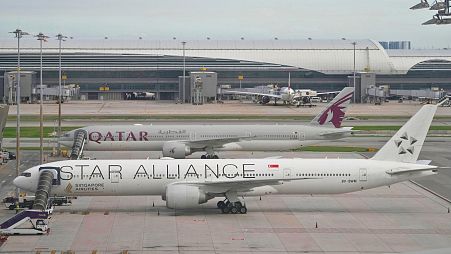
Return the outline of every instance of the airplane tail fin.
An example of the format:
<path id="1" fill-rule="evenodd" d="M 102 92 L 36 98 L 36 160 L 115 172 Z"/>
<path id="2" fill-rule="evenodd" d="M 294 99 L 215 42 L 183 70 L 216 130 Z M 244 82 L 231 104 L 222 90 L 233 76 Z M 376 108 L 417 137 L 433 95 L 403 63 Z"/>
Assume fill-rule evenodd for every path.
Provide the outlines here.
<path id="1" fill-rule="evenodd" d="M 327 105 L 328 106 L 309 123 L 313 125 L 318 125 L 330 127 L 340 128 L 344 117 L 353 96 L 354 91 L 354 87 L 346 87 Z"/>
<path id="2" fill-rule="evenodd" d="M 437 108 L 437 105 L 425 105 L 401 127 L 397 133 L 370 159 L 385 161 L 391 161 L 411 163 L 416 163 L 430 126 Z"/>

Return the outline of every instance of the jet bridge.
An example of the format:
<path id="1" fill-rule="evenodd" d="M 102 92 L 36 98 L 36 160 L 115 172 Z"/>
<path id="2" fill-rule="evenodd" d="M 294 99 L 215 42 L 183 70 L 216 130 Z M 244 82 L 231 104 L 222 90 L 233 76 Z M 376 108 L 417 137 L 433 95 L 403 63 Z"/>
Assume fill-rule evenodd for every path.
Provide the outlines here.
<path id="1" fill-rule="evenodd" d="M 5 235 L 26 235 L 43 234 L 47 232 L 48 228 L 48 221 L 51 211 L 48 207 L 50 192 L 53 185 L 60 185 L 60 169 L 53 167 L 41 167 L 37 190 L 35 194 L 35 198 L 33 206 L 33 209 L 21 211 L 0 225 L 0 234 Z M 23 227 L 28 221 L 31 225 L 31 227 Z"/>
<path id="2" fill-rule="evenodd" d="M 71 150 L 70 159 L 73 160 L 77 160 L 81 158 L 83 153 L 83 149 L 86 141 L 87 139 L 87 132 L 84 130 L 76 130 L 74 134 L 74 142 Z"/>

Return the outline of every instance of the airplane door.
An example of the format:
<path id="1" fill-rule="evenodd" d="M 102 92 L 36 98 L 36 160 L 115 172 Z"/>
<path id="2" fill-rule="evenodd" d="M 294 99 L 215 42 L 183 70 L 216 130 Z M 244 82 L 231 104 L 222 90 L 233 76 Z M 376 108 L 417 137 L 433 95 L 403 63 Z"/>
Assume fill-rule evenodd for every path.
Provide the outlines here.
<path id="1" fill-rule="evenodd" d="M 196 139 L 196 133 L 194 132 L 190 132 L 190 141 L 195 141 Z"/>
<path id="2" fill-rule="evenodd" d="M 305 136 L 304 132 L 299 132 L 297 133 L 298 137 L 298 140 L 302 141 L 305 140 Z"/>
<path id="3" fill-rule="evenodd" d="M 291 169 L 285 169 L 283 170 L 284 178 L 285 179 L 291 178 Z"/>
<path id="4" fill-rule="evenodd" d="M 111 183 L 119 183 L 120 177 L 120 173 L 118 172 L 112 172 L 111 175 Z"/>
<path id="5" fill-rule="evenodd" d="M 360 176 L 359 180 L 362 181 L 367 181 L 367 169 L 361 168 L 360 171 Z"/>

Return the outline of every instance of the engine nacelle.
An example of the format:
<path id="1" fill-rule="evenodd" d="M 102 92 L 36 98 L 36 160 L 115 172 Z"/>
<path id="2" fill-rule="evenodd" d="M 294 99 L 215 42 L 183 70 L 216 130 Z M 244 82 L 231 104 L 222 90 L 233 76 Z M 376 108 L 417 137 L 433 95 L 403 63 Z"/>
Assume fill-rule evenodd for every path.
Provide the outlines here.
<path id="1" fill-rule="evenodd" d="M 173 209 L 181 209 L 194 208 L 203 203 L 207 202 L 210 198 L 206 193 L 199 189 L 199 187 L 186 184 L 171 184 L 166 187 L 166 191 L 165 198 L 167 207 Z"/>
<path id="2" fill-rule="evenodd" d="M 162 152 L 164 157 L 170 157 L 178 159 L 183 159 L 188 155 L 192 154 L 190 147 L 185 144 L 176 142 L 167 142 L 163 144 L 163 148 Z"/>
<path id="3" fill-rule="evenodd" d="M 264 96 L 261 98 L 261 102 L 262 104 L 266 104 L 270 102 L 270 97 L 266 96 Z"/>

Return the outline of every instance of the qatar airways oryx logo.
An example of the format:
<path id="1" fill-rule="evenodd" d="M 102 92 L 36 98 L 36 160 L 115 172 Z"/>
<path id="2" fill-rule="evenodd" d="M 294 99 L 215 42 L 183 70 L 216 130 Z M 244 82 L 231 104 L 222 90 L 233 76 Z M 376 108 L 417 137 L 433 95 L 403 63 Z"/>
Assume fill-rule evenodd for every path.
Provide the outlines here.
<path id="1" fill-rule="evenodd" d="M 119 131 L 113 132 L 109 131 L 103 134 L 100 132 L 93 131 L 95 132 L 90 132 L 88 136 L 89 141 L 91 141 L 95 142 L 99 144 L 102 142 L 107 141 L 148 141 L 148 132 L 144 131 L 135 132 L 131 131 L 127 132 L 125 131 Z"/>
<path id="2" fill-rule="evenodd" d="M 336 128 L 340 128 L 342 122 L 345 115 L 344 109 L 347 107 L 342 105 L 342 104 L 350 102 L 351 99 L 353 95 L 353 91 L 347 95 L 343 97 L 331 105 L 328 109 L 324 111 L 322 115 L 319 117 L 318 122 L 320 125 L 324 125 L 326 123 L 331 122 Z"/>

